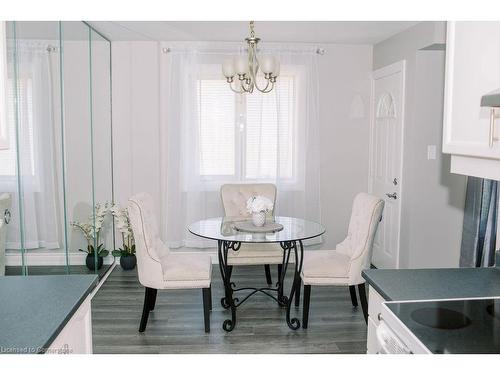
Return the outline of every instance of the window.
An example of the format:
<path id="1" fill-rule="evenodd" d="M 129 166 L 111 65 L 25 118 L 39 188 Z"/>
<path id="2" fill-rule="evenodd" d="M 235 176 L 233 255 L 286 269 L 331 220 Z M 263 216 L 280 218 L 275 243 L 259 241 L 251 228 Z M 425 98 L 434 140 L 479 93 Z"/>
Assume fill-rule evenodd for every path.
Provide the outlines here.
<path id="1" fill-rule="evenodd" d="M 23 133 L 20 138 L 20 156 L 22 160 L 23 170 L 23 175 L 27 176 L 29 175 L 34 176 L 35 172 L 34 147 L 33 105 L 33 83 L 31 78 L 19 78 L 17 81 L 17 90 L 19 94 L 18 101 L 19 111 L 24 115 L 17 119 L 15 106 L 16 100 L 15 96 L 16 88 L 14 85 L 14 79 L 9 78 L 7 82 L 7 125 L 8 143 L 9 147 L 0 150 L 0 176 L 12 177 L 16 176 L 16 148 L 16 121 L 19 121 L 20 132 Z M 23 131 L 27 132 L 25 135 Z"/>
<path id="2" fill-rule="evenodd" d="M 235 123 L 236 103 L 234 93 L 228 89 L 226 81 L 221 80 L 200 80 L 198 87 L 200 130 L 200 176 L 232 176 L 236 174 L 235 163 L 235 132 L 236 134 Z"/>
<path id="3" fill-rule="evenodd" d="M 271 93 L 264 94 L 257 92 L 242 95 L 233 93 L 224 79 L 198 79 L 199 147 L 199 172 L 201 180 L 242 181 L 264 181 L 278 178 L 292 181 L 296 176 L 295 162 L 296 158 L 296 94 L 295 75 L 283 75 L 278 78 L 279 83 Z"/>

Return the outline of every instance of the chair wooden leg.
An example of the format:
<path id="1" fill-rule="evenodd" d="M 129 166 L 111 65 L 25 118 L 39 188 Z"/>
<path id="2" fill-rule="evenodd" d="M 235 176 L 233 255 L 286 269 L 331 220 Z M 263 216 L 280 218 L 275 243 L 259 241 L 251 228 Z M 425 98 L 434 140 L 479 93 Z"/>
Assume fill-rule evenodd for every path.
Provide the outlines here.
<path id="1" fill-rule="evenodd" d="M 210 288 L 204 288 L 202 289 L 203 301 L 204 321 L 205 332 L 207 333 L 210 332 Z"/>
<path id="2" fill-rule="evenodd" d="M 355 285 L 350 285 L 349 288 L 351 299 L 353 307 L 357 307 L 358 305 L 358 303 L 356 293 L 356 289 Z"/>
<path id="3" fill-rule="evenodd" d="M 359 284 L 358 287 L 359 295 L 362 308 L 365 321 L 367 324 L 368 314 L 368 307 L 367 300 L 366 296 L 365 283 L 361 284 Z"/>
<path id="4" fill-rule="evenodd" d="M 140 332 L 144 332 L 146 328 L 149 314 L 151 307 L 151 302 L 153 294 L 155 290 L 156 289 L 146 287 L 145 290 L 145 294 L 143 307 L 143 311 L 140 324 L 139 331 Z"/>
<path id="5" fill-rule="evenodd" d="M 299 281 L 298 280 L 298 285 L 295 296 L 295 307 L 299 307 L 300 306 L 300 302 L 301 286 L 302 282 L 300 277 L 301 276 L 297 274 L 296 277 Z"/>
<path id="6" fill-rule="evenodd" d="M 278 274 L 278 300 L 282 301 L 283 291 L 283 284 L 281 279 L 282 277 L 282 271 L 283 267 L 282 264 L 278 264 L 277 268 Z"/>
<path id="7" fill-rule="evenodd" d="M 153 311 L 155 307 L 156 300 L 157 294 L 157 289 L 152 289 L 152 290 L 150 298 L 150 311 Z"/>
<path id="8" fill-rule="evenodd" d="M 311 285 L 304 285 L 303 306 L 303 314 L 302 325 L 303 329 L 307 329 L 308 327 L 309 311 L 310 301 Z"/>
<path id="9" fill-rule="evenodd" d="M 212 290 L 210 285 L 209 290 L 209 310 L 212 311 Z"/>
<path id="10" fill-rule="evenodd" d="M 271 276 L 270 267 L 267 263 L 265 266 L 265 269 L 266 281 L 268 285 L 272 285 L 272 280 Z"/>

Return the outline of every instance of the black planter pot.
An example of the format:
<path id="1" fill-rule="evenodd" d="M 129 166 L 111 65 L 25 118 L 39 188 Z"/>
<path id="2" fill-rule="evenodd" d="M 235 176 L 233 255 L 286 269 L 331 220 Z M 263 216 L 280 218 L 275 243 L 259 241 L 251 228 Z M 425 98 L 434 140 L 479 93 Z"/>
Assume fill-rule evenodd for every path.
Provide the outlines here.
<path id="1" fill-rule="evenodd" d="M 96 269 L 95 258 L 93 254 L 88 254 L 86 258 L 86 265 L 88 269 L 93 271 Z M 103 259 L 102 257 L 98 257 L 97 260 L 97 270 L 101 269 L 103 265 Z"/>
<path id="2" fill-rule="evenodd" d="M 127 256 L 121 256 L 120 259 L 120 264 L 123 270 L 131 270 L 135 268 L 136 266 L 137 260 L 135 255 L 131 255 Z"/>

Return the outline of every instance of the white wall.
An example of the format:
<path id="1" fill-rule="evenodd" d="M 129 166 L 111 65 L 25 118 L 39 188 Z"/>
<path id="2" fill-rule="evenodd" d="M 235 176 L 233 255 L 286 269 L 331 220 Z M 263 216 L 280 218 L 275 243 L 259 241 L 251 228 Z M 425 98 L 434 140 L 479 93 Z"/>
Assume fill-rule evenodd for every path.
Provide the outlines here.
<path id="1" fill-rule="evenodd" d="M 161 198 L 160 189 L 161 184 L 160 157 L 160 136 L 159 59 L 160 48 L 157 42 L 112 42 L 113 137 L 114 143 L 114 168 L 115 202 L 126 205 L 129 197 L 139 192 L 145 191 L 152 194 L 159 207 Z"/>
<path id="2" fill-rule="evenodd" d="M 354 196 L 361 191 L 367 191 L 368 181 L 368 166 L 369 132 L 371 89 L 372 46 L 326 45 L 327 52 L 320 59 L 320 96 L 321 146 L 321 186 L 322 220 L 327 229 L 322 248 L 332 248 L 345 238 L 351 211 L 351 207 Z M 364 108 L 358 108 L 360 98 Z"/>
<path id="3" fill-rule="evenodd" d="M 423 22 L 374 46 L 373 55 L 373 66 L 374 70 L 404 59 L 406 63 L 406 94 L 404 154 L 404 172 L 400 254 L 400 268 L 458 267 L 462 227 L 466 177 L 450 174 L 450 157 L 441 153 L 444 70 L 444 51 L 436 50 L 420 50 L 428 46 L 442 44 L 445 40 L 445 22 Z M 437 145 L 437 160 L 427 160 L 427 145 Z"/>
<path id="4" fill-rule="evenodd" d="M 352 201 L 356 192 L 367 190 L 370 82 L 372 47 L 368 46 L 334 45 L 323 45 L 327 52 L 319 57 L 321 142 L 321 180 L 322 221 L 328 230 L 322 247 L 334 247 L 346 234 Z M 158 215 L 164 216 L 161 201 L 162 179 L 166 172 L 160 170 L 161 102 L 159 94 L 160 71 L 159 66 L 160 48 L 157 42 L 112 42 L 113 98 L 113 121 L 115 188 L 116 201 L 125 204 L 129 196 L 142 191 L 150 192 L 159 206 Z M 364 112 L 359 109 L 360 100 L 364 106 Z"/>

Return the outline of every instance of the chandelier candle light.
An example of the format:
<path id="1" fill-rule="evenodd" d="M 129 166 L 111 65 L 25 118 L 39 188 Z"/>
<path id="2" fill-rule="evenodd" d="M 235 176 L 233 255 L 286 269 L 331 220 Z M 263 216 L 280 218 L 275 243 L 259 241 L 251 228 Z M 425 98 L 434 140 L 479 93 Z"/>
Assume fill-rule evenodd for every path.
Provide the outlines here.
<path id="1" fill-rule="evenodd" d="M 260 58 L 257 57 L 257 46 L 260 39 L 255 36 L 254 27 L 254 21 L 250 21 L 250 37 L 245 39 L 248 45 L 248 56 L 241 55 L 227 59 L 223 62 L 222 69 L 223 74 L 226 78 L 232 91 L 239 93 L 252 93 L 254 88 L 263 93 L 271 92 L 273 88 L 280 71 L 280 65 L 279 60 L 274 57 L 269 55 L 265 55 Z M 265 87 L 261 88 L 257 82 L 257 75 L 260 69 L 264 75 L 265 83 Z M 241 87 L 233 87 L 236 74 Z"/>

